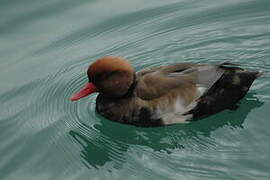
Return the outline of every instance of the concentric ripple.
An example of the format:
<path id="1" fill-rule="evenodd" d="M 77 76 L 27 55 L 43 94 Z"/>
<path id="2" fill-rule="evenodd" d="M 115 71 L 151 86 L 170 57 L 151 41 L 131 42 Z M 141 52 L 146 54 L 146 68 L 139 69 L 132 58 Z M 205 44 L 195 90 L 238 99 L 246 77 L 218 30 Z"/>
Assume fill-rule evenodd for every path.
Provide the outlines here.
<path id="1" fill-rule="evenodd" d="M 135 1 L 117 0 L 113 2 L 80 0 L 76 1 L 50 0 L 45 2 L 29 0 L 23 2 L 2 0 L 0 8 L 2 18 L 0 22 L 0 83 L 0 108 L 0 179 L 8 180 L 19 179 L 99 179 L 103 180 L 110 179 L 206 179 L 269 179 L 270 158 L 269 153 L 269 121 L 267 116 L 270 106 L 270 23 L 270 3 L 266 0 L 232 0 L 224 1 L 204 0 L 200 1 L 190 0 L 149 1 L 143 0 Z M 194 123 L 155 128 L 141 128 L 112 122 L 95 113 L 96 94 L 74 102 L 69 101 L 70 96 L 77 91 L 87 82 L 86 69 L 94 60 L 105 55 L 123 56 L 129 60 L 137 71 L 150 66 L 155 66 L 178 62 L 215 63 L 228 60 L 247 69 L 263 71 L 264 75 L 255 81 L 248 94 L 240 103 L 238 111 L 226 111 Z"/>

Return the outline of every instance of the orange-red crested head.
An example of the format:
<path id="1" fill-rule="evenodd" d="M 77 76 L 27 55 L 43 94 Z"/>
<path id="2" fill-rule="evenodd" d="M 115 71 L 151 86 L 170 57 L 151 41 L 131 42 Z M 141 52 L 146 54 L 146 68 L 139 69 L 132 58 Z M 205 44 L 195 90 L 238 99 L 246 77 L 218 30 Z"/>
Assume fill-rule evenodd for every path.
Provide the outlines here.
<path id="1" fill-rule="evenodd" d="M 96 61 L 88 67 L 87 73 L 89 81 L 88 85 L 87 85 L 72 97 L 71 100 L 77 100 L 90 94 L 94 92 L 99 92 L 104 94 L 105 96 L 113 98 L 118 98 L 124 96 L 128 91 L 134 80 L 134 74 L 135 72 L 132 66 L 128 62 L 128 61 L 120 57 L 106 56 L 96 60 Z"/>

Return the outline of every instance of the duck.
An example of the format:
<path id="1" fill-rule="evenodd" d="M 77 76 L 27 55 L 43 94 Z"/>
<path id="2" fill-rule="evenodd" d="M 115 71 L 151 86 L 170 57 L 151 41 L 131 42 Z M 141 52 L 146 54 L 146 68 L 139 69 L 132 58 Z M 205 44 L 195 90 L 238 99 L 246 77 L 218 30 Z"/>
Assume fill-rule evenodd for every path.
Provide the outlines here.
<path id="1" fill-rule="evenodd" d="M 88 67 L 87 73 L 88 81 L 79 91 L 71 96 L 70 100 L 75 101 L 94 93 L 99 93 L 96 99 L 96 112 L 107 119 L 113 121 L 121 123 L 143 127 L 150 127 L 163 126 L 182 123 L 186 123 L 202 119 L 227 109 L 235 110 L 239 107 L 238 102 L 246 95 L 255 79 L 264 74 L 260 71 L 252 71 L 241 68 L 236 64 L 229 62 L 224 62 L 216 64 L 206 64 L 185 62 L 146 68 L 136 72 L 129 62 L 125 58 L 114 56 L 106 56 L 98 59 Z"/>

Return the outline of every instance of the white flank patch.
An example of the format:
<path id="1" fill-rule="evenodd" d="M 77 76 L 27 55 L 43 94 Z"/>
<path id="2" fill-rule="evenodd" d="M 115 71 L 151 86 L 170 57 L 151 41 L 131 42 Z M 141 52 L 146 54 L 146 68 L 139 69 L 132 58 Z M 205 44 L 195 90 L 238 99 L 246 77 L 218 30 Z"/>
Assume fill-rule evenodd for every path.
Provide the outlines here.
<path id="1" fill-rule="evenodd" d="M 183 100 L 181 97 L 177 97 L 176 101 L 172 104 L 165 106 L 164 105 L 157 108 L 154 119 L 155 118 L 161 118 L 164 124 L 166 125 L 180 123 L 186 123 L 189 121 L 186 121 L 192 118 L 192 114 L 184 115 L 187 112 L 191 110 L 196 107 L 197 103 L 196 99 L 197 100 L 201 95 L 203 95 L 206 90 L 206 88 L 201 86 L 198 86 L 197 89 L 197 98 L 191 103 L 187 106 L 184 105 Z"/>
<path id="2" fill-rule="evenodd" d="M 203 95 L 207 89 L 207 88 L 200 85 L 197 85 L 197 89 L 198 95 L 197 97 L 199 97 Z"/>
<path id="3" fill-rule="evenodd" d="M 197 103 L 195 102 L 191 104 L 188 106 L 184 106 L 183 101 L 180 97 L 178 97 L 175 102 L 174 104 L 166 106 L 160 107 L 158 107 L 156 113 L 155 118 L 161 118 L 164 124 L 166 125 L 180 123 L 187 123 L 187 120 L 193 117 L 191 116 L 193 115 L 183 115 L 183 114 L 191 109 L 196 106 Z"/>

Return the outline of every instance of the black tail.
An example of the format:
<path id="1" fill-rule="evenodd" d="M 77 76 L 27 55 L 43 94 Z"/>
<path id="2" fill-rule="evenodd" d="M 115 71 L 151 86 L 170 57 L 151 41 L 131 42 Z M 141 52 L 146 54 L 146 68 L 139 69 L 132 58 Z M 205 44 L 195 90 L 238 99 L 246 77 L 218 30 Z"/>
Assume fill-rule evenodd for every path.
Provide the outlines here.
<path id="1" fill-rule="evenodd" d="M 215 82 L 213 86 L 200 98 L 196 107 L 186 114 L 192 114 L 194 120 L 203 118 L 207 116 L 211 115 L 226 109 L 234 110 L 238 108 L 237 102 L 245 96 L 253 82 L 257 78 L 263 74 L 262 72 L 255 72 L 247 71 L 243 69 L 236 67 L 231 67 L 219 66 L 225 70 L 225 72 L 217 82 Z"/>

